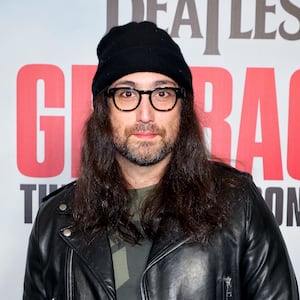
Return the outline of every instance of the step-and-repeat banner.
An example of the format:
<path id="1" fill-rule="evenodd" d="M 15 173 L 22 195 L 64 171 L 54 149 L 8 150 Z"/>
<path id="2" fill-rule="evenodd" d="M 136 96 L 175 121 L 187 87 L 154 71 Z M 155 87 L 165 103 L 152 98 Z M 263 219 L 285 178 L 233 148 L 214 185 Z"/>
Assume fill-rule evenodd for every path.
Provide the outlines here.
<path id="1" fill-rule="evenodd" d="M 0 2 L 0 104 L 1 139 L 0 154 L 1 168 L 0 227 L 2 243 L 0 250 L 0 297 L 13 300 L 21 298 L 23 278 L 28 238 L 40 201 L 46 194 L 75 179 L 77 175 L 82 127 L 91 110 L 91 80 L 97 64 L 96 47 L 99 40 L 112 26 L 124 24 L 130 21 L 151 20 L 168 32 L 180 46 L 193 74 L 196 99 L 196 108 L 203 126 L 209 147 L 213 154 L 225 160 L 237 168 L 251 172 L 265 199 L 276 218 L 287 244 L 297 276 L 300 281 L 300 183 L 300 60 L 300 0 L 128 0 L 84 0 L 22 1 L 13 0 Z"/>

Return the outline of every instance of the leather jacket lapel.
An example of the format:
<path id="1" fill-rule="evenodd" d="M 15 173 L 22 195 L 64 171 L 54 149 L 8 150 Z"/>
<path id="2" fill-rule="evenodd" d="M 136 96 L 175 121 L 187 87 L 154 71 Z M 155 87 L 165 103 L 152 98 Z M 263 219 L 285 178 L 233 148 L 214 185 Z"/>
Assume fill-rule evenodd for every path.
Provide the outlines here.
<path id="1" fill-rule="evenodd" d="M 173 218 L 164 218 L 160 223 L 157 232 L 156 237 L 154 241 L 149 255 L 148 262 L 148 266 L 156 262 L 170 253 L 182 245 L 189 241 L 189 237 L 188 239 L 181 228 Z"/>
<path id="2" fill-rule="evenodd" d="M 106 234 L 97 234 L 91 241 L 87 242 L 81 232 L 77 231 L 72 232 L 70 227 L 61 229 L 59 233 L 61 237 L 77 254 L 89 267 L 92 272 L 99 282 L 105 291 L 109 299 L 116 299 L 115 292 L 115 288 L 113 268 L 111 253 L 109 242 L 108 238 Z"/>

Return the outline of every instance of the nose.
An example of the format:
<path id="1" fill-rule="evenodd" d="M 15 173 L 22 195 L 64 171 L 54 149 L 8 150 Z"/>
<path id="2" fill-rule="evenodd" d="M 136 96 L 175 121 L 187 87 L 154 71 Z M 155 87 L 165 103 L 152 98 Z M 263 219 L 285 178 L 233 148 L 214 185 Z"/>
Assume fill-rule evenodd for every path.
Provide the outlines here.
<path id="1" fill-rule="evenodd" d="M 154 116 L 155 110 L 152 106 L 150 102 L 149 95 L 143 93 L 141 101 L 137 109 L 136 110 L 136 121 L 146 123 L 155 121 L 154 120 Z"/>

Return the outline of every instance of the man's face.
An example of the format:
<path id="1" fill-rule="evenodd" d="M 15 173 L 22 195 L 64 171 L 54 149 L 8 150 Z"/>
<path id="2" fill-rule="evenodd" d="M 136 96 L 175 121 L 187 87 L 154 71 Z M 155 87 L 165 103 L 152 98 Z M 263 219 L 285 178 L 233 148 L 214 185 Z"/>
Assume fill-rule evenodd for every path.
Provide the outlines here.
<path id="1" fill-rule="evenodd" d="M 112 126 L 114 142 L 117 153 L 133 163 L 142 166 L 152 165 L 159 162 L 168 157 L 172 150 L 178 135 L 180 121 L 181 101 L 178 100 L 176 106 L 170 111 L 158 111 L 153 108 L 149 100 L 149 95 L 143 93 L 142 99 L 139 105 L 135 110 L 127 112 L 118 110 L 114 105 L 112 99 L 108 98 L 110 110 L 110 119 Z M 157 88 L 172 87 L 178 87 L 175 81 L 168 77 L 159 73 L 145 72 L 138 72 L 124 76 L 113 83 L 109 88 L 117 88 L 121 87 L 134 88 L 138 90 L 152 90 Z"/>

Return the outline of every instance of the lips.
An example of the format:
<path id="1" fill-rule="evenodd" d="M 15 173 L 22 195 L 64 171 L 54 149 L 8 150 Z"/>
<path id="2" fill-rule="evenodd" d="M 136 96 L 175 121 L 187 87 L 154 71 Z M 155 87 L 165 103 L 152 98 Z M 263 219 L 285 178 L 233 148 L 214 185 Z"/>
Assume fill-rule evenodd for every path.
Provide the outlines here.
<path id="1" fill-rule="evenodd" d="M 139 123 L 132 127 L 126 129 L 125 133 L 128 136 L 132 135 L 138 138 L 149 139 L 156 137 L 157 135 L 161 135 L 162 136 L 164 132 L 164 130 L 157 127 L 155 124 L 151 123 L 146 123 L 148 124 L 143 123 Z"/>
<path id="2" fill-rule="evenodd" d="M 157 133 L 151 132 L 145 132 L 141 131 L 143 132 L 135 132 L 133 135 L 139 138 L 145 138 L 143 139 L 147 138 L 150 139 L 156 137 L 157 135 Z"/>

